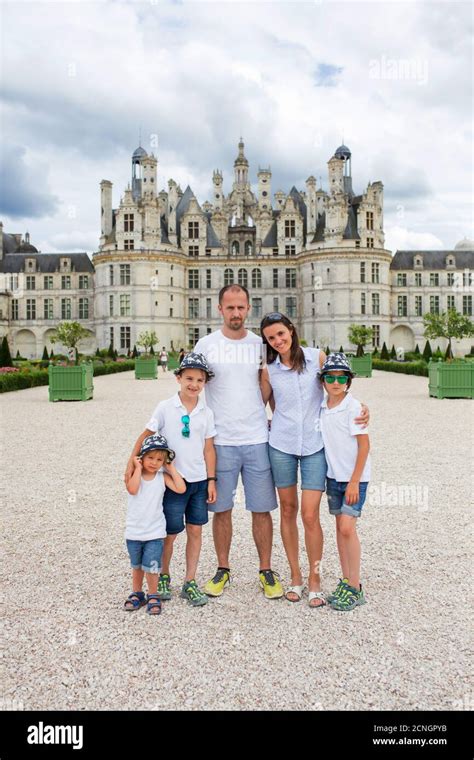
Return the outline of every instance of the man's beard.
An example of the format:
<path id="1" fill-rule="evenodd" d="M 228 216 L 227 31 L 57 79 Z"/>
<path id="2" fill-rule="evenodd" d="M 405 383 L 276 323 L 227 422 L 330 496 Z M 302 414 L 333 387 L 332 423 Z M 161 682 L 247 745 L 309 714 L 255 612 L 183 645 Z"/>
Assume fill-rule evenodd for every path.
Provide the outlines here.
<path id="1" fill-rule="evenodd" d="M 240 329 L 243 323 L 243 321 L 242 319 L 239 319 L 235 320 L 231 320 L 231 321 L 229 325 L 230 329 L 236 330 Z"/>

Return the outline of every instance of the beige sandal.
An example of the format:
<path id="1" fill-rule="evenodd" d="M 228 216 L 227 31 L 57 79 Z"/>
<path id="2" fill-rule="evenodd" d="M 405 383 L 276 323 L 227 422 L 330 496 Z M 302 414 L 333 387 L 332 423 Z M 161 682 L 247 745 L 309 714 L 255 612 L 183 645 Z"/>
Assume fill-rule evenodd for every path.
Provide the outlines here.
<path id="1" fill-rule="evenodd" d="M 326 602 L 324 594 L 322 591 L 317 592 L 313 591 L 309 591 L 308 596 L 308 604 L 311 608 L 315 608 L 317 609 L 326 606 Z M 322 600 L 322 604 L 312 605 L 311 601 L 315 599 Z"/>
<path id="2" fill-rule="evenodd" d="M 301 601 L 303 593 L 305 587 L 303 583 L 302 585 L 298 585 L 290 586 L 285 593 L 285 598 L 289 601 L 293 603 Z M 292 593 L 299 597 L 297 599 L 291 599 L 288 597 L 288 593 Z"/>

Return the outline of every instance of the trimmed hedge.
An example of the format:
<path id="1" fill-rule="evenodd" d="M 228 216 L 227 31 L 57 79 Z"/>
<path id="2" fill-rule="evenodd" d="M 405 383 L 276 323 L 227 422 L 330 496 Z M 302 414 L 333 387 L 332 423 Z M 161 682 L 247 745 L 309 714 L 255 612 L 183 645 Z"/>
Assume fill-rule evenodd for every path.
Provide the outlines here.
<path id="1" fill-rule="evenodd" d="M 428 377 L 428 366 L 424 361 L 408 362 L 403 362 L 389 361 L 373 358 L 372 363 L 373 369 L 385 371 L 389 371 L 398 373 L 418 375 Z"/>
<path id="2" fill-rule="evenodd" d="M 24 389 L 49 384 L 48 369 L 32 369 L 27 371 L 22 371 L 0 374 L 0 393 Z M 124 362 L 116 362 L 94 366 L 94 376 L 130 371 L 134 369 L 135 363 L 132 359 Z"/>

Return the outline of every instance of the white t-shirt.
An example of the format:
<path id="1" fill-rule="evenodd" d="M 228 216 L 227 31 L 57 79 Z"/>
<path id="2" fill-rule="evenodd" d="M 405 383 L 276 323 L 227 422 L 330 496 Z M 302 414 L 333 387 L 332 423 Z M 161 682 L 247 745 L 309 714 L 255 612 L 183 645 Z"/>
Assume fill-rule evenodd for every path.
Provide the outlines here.
<path id="1" fill-rule="evenodd" d="M 141 480 L 138 492 L 134 495 L 128 493 L 128 505 L 125 534 L 125 538 L 131 540 L 147 541 L 166 537 L 166 521 L 163 511 L 163 498 L 165 489 L 164 474 L 160 469 L 152 480 Z"/>
<path id="2" fill-rule="evenodd" d="M 226 338 L 220 329 L 213 333 L 201 338 L 194 348 L 195 353 L 203 353 L 215 375 L 205 386 L 206 403 L 213 410 L 217 434 L 214 442 L 219 445 L 253 445 L 268 442 L 268 426 L 266 413 L 261 394 L 258 374 L 262 359 L 262 338 L 248 330 L 245 337 L 237 340 Z"/>
<path id="3" fill-rule="evenodd" d="M 178 392 L 172 398 L 162 401 L 158 404 L 145 428 L 164 435 L 170 448 L 175 451 L 176 456 L 174 463 L 178 471 L 187 482 L 197 482 L 207 479 L 207 474 L 204 453 L 205 440 L 216 435 L 213 412 L 198 397 L 198 403 L 190 414 L 182 403 Z M 182 436 L 183 424 L 180 418 L 189 414 L 190 419 L 189 426 L 190 434 L 188 438 Z"/>
<path id="4" fill-rule="evenodd" d="M 166 351 L 162 351 L 161 353 L 160 351 L 160 362 L 167 362 L 168 360 L 168 354 Z"/>
<path id="5" fill-rule="evenodd" d="M 327 408 L 327 397 L 322 403 L 320 416 L 321 430 L 328 467 L 327 476 L 339 482 L 348 482 L 352 477 L 358 453 L 357 435 L 368 434 L 368 427 L 363 427 L 355 423 L 354 419 L 360 415 L 362 405 L 348 392 L 342 402 L 333 408 Z M 371 472 L 370 455 L 369 453 L 360 480 L 362 482 L 370 481 Z"/>

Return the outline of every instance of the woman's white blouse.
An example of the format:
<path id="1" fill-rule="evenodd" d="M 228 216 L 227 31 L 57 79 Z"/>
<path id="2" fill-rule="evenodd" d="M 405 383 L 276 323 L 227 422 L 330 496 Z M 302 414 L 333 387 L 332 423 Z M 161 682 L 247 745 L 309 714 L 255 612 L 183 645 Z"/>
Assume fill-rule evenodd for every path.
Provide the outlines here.
<path id="1" fill-rule="evenodd" d="M 281 363 L 279 356 L 267 367 L 275 401 L 275 406 L 270 433 L 269 442 L 272 447 L 283 452 L 299 456 L 308 456 L 322 449 L 323 443 L 319 425 L 320 408 L 324 397 L 323 387 L 319 380 L 320 368 L 320 349 L 303 347 L 306 363 L 306 369 L 300 374 Z"/>

